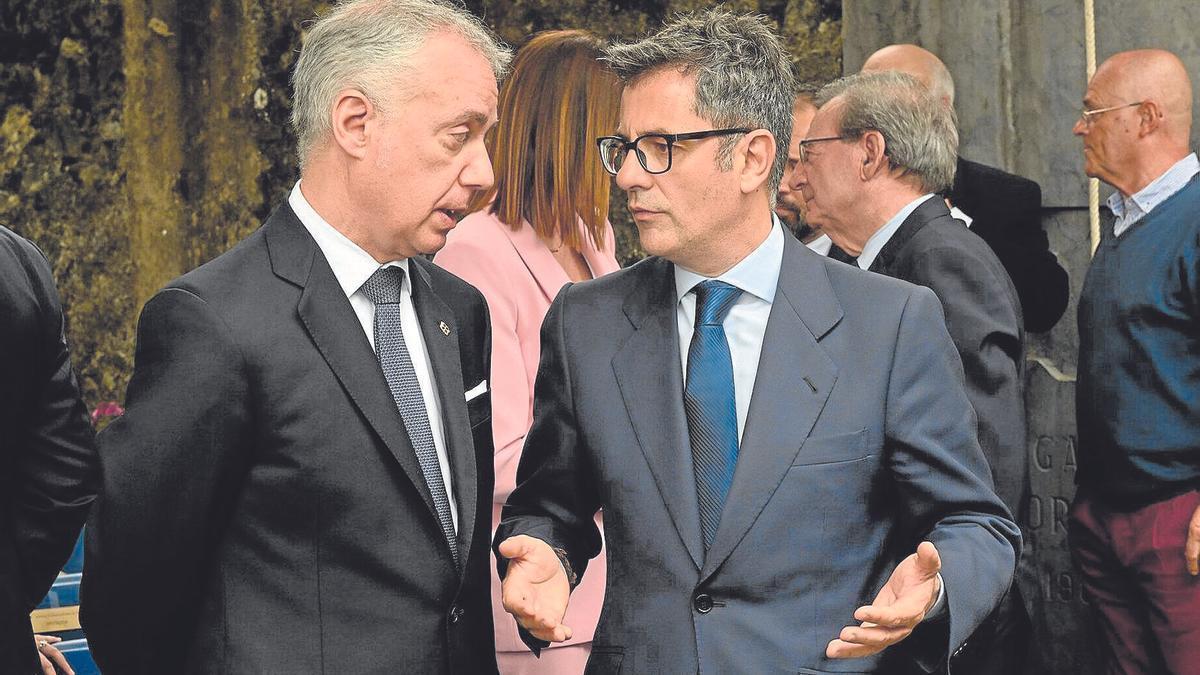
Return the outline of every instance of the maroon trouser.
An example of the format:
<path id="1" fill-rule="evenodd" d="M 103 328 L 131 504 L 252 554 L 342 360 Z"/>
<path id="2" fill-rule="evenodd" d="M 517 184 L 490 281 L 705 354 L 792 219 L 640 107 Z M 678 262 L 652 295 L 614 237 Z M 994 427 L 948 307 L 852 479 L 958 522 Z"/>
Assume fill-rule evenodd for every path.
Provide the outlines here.
<path id="1" fill-rule="evenodd" d="M 1200 501 L 1200 492 L 1193 491 L 1131 511 L 1113 510 L 1088 497 L 1077 497 L 1071 509 L 1068 535 L 1070 548 L 1083 579 L 1083 588 L 1099 617 L 1103 638 L 1101 648 L 1107 649 L 1106 673 L 1136 675 L 1166 673 L 1178 675 L 1200 674 L 1200 577 L 1192 577 L 1187 570 L 1184 551 L 1189 522 Z"/>

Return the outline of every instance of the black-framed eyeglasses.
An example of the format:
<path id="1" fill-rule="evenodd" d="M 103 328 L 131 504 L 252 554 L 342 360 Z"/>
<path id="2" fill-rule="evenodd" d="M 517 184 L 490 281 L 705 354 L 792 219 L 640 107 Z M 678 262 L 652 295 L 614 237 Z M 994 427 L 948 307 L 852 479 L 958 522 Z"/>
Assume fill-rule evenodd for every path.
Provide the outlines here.
<path id="1" fill-rule="evenodd" d="M 1096 117 L 1104 113 L 1131 107 L 1141 106 L 1146 101 L 1139 101 L 1137 102 L 1123 104 L 1095 109 L 1089 109 L 1085 108 L 1081 109 L 1080 119 L 1086 127 L 1091 127 Z"/>
<path id="2" fill-rule="evenodd" d="M 696 140 L 705 138 L 751 132 L 752 128 L 727 128 L 674 134 L 645 134 L 630 141 L 620 136 L 607 136 L 598 138 L 597 143 L 602 164 L 606 171 L 615 176 L 620 170 L 630 150 L 634 151 L 643 169 L 649 174 L 663 174 L 671 168 L 674 143 L 681 141 Z"/>
<path id="3" fill-rule="evenodd" d="M 807 145 L 823 142 L 832 141 L 850 140 L 853 136 L 843 135 L 836 136 L 832 136 L 809 138 L 801 139 L 798 143 L 799 160 L 801 164 L 808 164 L 810 158 L 807 151 Z"/>

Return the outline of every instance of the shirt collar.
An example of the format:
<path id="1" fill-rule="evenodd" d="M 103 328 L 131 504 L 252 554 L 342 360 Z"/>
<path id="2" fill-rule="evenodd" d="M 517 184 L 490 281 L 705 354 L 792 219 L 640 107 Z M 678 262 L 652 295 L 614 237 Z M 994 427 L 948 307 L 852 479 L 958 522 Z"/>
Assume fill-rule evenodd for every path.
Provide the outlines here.
<path id="1" fill-rule="evenodd" d="M 733 267 L 715 279 L 728 283 L 769 303 L 773 303 L 781 268 L 784 246 L 783 224 L 772 214 L 772 226 L 768 235 L 762 243 Z M 675 285 L 678 302 L 699 283 L 710 278 L 696 273 L 678 265 L 674 265 Z"/>
<path id="2" fill-rule="evenodd" d="M 1127 199 L 1123 198 L 1120 192 L 1115 192 L 1107 199 L 1107 205 L 1117 219 L 1122 219 L 1128 211 L 1134 211 L 1131 206 L 1136 208 L 1140 215 L 1145 215 L 1181 189 L 1200 171 L 1200 161 L 1194 151 L 1177 162 L 1165 172 L 1141 190 Z"/>
<path id="3" fill-rule="evenodd" d="M 314 239 L 327 260 L 341 288 L 349 299 L 367 280 L 376 271 L 382 267 L 393 266 L 399 267 L 405 271 L 405 284 L 408 284 L 408 259 L 393 261 L 381 265 L 368 253 L 331 225 L 316 212 L 301 192 L 300 181 L 297 181 L 288 198 L 289 204 L 307 230 Z"/>
<path id="4" fill-rule="evenodd" d="M 858 266 L 864 270 L 868 270 L 882 249 L 905 221 L 919 206 L 929 199 L 937 196 L 930 193 L 916 198 L 903 207 L 868 239 L 857 259 Z"/>
<path id="5" fill-rule="evenodd" d="M 809 249 L 823 256 L 828 256 L 832 246 L 832 241 L 827 234 L 821 234 L 819 237 L 805 244 Z"/>

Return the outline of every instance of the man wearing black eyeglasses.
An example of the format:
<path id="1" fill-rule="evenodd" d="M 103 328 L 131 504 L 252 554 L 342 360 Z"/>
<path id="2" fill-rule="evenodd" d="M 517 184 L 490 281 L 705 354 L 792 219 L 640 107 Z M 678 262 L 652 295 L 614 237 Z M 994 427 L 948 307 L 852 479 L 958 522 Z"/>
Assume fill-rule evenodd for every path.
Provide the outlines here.
<path id="1" fill-rule="evenodd" d="M 896 672 L 944 661 L 1007 589 L 1020 536 L 990 487 L 951 341 L 931 292 L 828 261 L 786 234 L 772 212 L 787 153 L 794 91 L 786 53 L 763 19 L 717 9 L 679 17 L 649 39 L 610 47 L 607 60 L 626 84 L 617 134 L 599 140 L 600 159 L 627 193 L 642 245 L 653 256 L 629 269 L 560 291 L 545 320 L 532 426 L 495 542 L 504 583 L 501 597 L 534 648 L 572 635 L 562 621 L 572 587 L 601 548 L 593 514 L 603 507 L 609 571 L 605 605 L 590 657 L 588 672 Z"/>

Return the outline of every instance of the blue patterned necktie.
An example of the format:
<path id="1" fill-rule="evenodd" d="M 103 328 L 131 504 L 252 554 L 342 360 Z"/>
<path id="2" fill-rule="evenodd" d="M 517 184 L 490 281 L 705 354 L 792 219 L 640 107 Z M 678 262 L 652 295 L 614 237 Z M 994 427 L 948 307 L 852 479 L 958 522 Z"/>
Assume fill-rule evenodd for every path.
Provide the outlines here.
<path id="1" fill-rule="evenodd" d="M 397 406 L 419 462 L 423 476 L 431 494 L 442 529 L 457 565 L 459 561 L 458 545 L 449 502 L 439 463 L 425 403 L 402 330 L 400 304 L 401 290 L 405 272 L 400 267 L 390 266 L 378 269 L 359 289 L 375 305 L 374 332 L 376 353 L 392 396 Z"/>
<path id="2" fill-rule="evenodd" d="M 706 550 L 710 547 L 718 527 L 725 499 L 733 478 L 738 452 L 737 419 L 731 355 L 722 322 L 730 309 L 741 294 L 741 290 L 724 282 L 708 280 L 697 285 L 694 290 L 697 296 L 695 326 L 688 354 L 686 383 L 684 393 L 684 406 L 692 451 L 703 539 Z"/>

